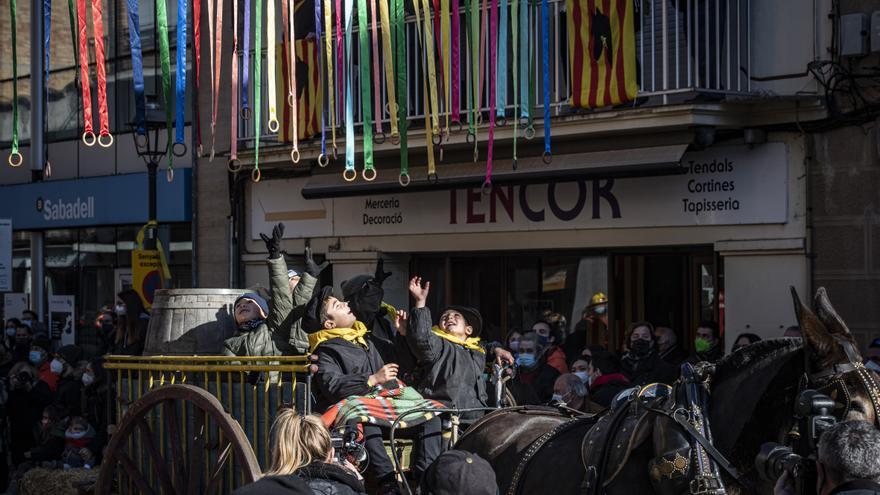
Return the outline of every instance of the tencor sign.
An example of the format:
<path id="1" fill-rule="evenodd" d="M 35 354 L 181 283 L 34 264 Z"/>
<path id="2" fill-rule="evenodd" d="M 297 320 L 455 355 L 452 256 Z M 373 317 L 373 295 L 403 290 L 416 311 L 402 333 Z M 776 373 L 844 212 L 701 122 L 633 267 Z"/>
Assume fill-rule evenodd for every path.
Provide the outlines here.
<path id="1" fill-rule="evenodd" d="M 788 161 L 786 144 L 772 143 L 752 148 L 741 146 L 718 146 L 706 151 L 685 154 L 682 163 L 685 173 L 679 175 L 641 178 L 581 180 L 496 187 L 485 196 L 478 188 L 322 200 L 291 199 L 291 189 L 301 189 L 302 182 L 292 181 L 264 189 L 262 183 L 254 186 L 253 199 L 260 204 L 252 209 L 252 234 L 255 239 L 276 221 L 286 221 L 290 235 L 304 237 L 382 235 L 432 233 L 615 228 L 786 223 L 788 208 Z M 312 204 L 320 204 L 332 222 L 306 223 L 297 220 L 298 215 L 313 208 Z"/>

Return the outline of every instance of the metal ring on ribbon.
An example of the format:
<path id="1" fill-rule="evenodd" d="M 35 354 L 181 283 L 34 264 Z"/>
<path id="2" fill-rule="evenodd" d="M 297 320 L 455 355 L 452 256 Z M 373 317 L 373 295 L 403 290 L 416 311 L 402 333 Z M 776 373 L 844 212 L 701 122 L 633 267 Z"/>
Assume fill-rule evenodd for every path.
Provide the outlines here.
<path id="1" fill-rule="evenodd" d="M 23 161 L 23 157 L 21 153 L 16 151 L 9 154 L 8 158 L 8 162 L 11 167 L 18 167 L 22 165 Z M 17 159 L 13 158 L 17 156 Z"/>
<path id="2" fill-rule="evenodd" d="M 374 134 L 373 138 L 375 144 L 383 144 L 386 140 L 386 135 L 384 131 L 380 131 L 380 132 Z"/>
<path id="3" fill-rule="evenodd" d="M 242 170 L 242 166 L 240 162 L 237 158 L 233 159 L 230 159 L 227 164 L 227 168 L 229 172 L 233 173 L 237 173 Z"/>
<path id="4" fill-rule="evenodd" d="M 323 154 L 320 154 L 317 161 L 318 161 L 318 165 L 322 168 L 326 167 L 329 163 L 329 157 L 326 155 L 322 153 Z"/>
<path id="5" fill-rule="evenodd" d="M 346 168 L 343 173 L 343 177 L 346 182 L 353 182 L 357 177 L 357 173 L 355 169 L 352 169 Z M 351 173 L 351 175 L 350 176 L 347 174 Z"/>
<path id="6" fill-rule="evenodd" d="M 243 107 L 240 111 L 240 117 L 244 120 L 249 120 L 251 117 L 251 111 L 250 107 Z"/>
<path id="7" fill-rule="evenodd" d="M 259 168 L 257 167 L 252 170 L 252 172 L 251 177 L 253 182 L 259 182 L 261 178 L 261 172 Z"/>
<path id="8" fill-rule="evenodd" d="M 399 176 L 398 181 L 401 187 L 406 187 L 410 184 L 411 180 L 410 175 L 407 173 L 401 173 Z"/>
<path id="9" fill-rule="evenodd" d="M 391 144 L 396 146 L 400 144 L 401 140 L 400 133 L 396 133 L 398 134 L 392 133 L 390 137 L 390 142 Z"/>
<path id="10" fill-rule="evenodd" d="M 488 180 L 485 180 L 481 187 L 481 192 L 483 196 L 487 196 L 491 193 L 492 185 L 491 180 L 486 179 Z"/>
<path id="11" fill-rule="evenodd" d="M 535 136 L 535 128 L 530 124 L 526 127 L 524 135 L 526 140 L 532 140 Z"/>
<path id="12" fill-rule="evenodd" d="M 268 121 L 268 130 L 273 133 L 277 133 L 280 127 L 279 124 L 278 120 L 273 118 Z"/>
<path id="13" fill-rule="evenodd" d="M 97 136 L 91 131 L 85 131 L 82 136 L 82 141 L 85 145 L 90 147 L 95 145 L 97 141 Z"/>
<path id="14" fill-rule="evenodd" d="M 550 164 L 552 161 L 552 156 L 551 152 L 547 151 L 545 151 L 542 156 L 542 162 L 546 164 Z"/>
<path id="15" fill-rule="evenodd" d="M 166 170 L 166 179 L 169 183 L 173 182 L 174 176 L 174 168 L 169 166 Z"/>
<path id="16" fill-rule="evenodd" d="M 97 139 L 98 145 L 104 148 L 108 148 L 112 146 L 114 141 L 114 138 L 112 134 L 106 133 L 108 134 L 100 134 Z"/>
<path id="17" fill-rule="evenodd" d="M 174 156 L 178 157 L 182 157 L 186 154 L 187 150 L 187 147 L 185 143 L 179 142 L 178 143 L 174 143 L 172 147 L 172 152 Z M 177 151 L 182 148 L 182 151 L 179 152 Z"/>
<path id="18" fill-rule="evenodd" d="M 439 180 L 439 175 L 435 172 L 433 172 L 428 174 L 427 179 L 429 183 L 433 184 L 437 184 Z"/>
<path id="19" fill-rule="evenodd" d="M 377 172 L 375 168 L 364 168 L 362 171 L 362 177 L 365 181 L 370 182 L 374 181 L 377 177 Z M 368 177 L 367 173 L 372 171 L 372 175 Z"/>
<path id="20" fill-rule="evenodd" d="M 293 149 L 290 154 L 291 161 L 295 164 L 299 163 L 301 157 L 300 153 L 298 149 Z"/>

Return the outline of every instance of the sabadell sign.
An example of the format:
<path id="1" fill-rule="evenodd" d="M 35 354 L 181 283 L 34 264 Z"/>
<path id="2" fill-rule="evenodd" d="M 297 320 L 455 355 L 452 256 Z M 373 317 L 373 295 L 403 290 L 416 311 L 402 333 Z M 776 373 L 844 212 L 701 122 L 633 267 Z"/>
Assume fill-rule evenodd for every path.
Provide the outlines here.
<path id="1" fill-rule="evenodd" d="M 305 179 L 261 182 L 252 187 L 252 235 L 255 239 L 278 221 L 284 221 L 291 235 L 304 237 L 384 235 L 430 233 L 581 229 L 785 223 L 787 216 L 788 188 L 786 144 L 772 143 L 753 148 L 745 146 L 718 146 L 704 152 L 686 153 L 681 161 L 686 173 L 678 175 L 638 178 L 581 180 L 496 187 L 486 196 L 478 188 L 318 200 L 306 200 L 291 191 L 301 189 Z"/>

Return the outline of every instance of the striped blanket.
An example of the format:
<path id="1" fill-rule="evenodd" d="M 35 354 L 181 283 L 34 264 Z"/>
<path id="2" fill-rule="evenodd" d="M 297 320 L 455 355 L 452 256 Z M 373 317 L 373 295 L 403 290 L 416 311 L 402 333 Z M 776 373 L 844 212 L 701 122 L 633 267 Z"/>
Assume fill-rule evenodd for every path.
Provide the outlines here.
<path id="1" fill-rule="evenodd" d="M 390 427 L 401 415 L 417 409 L 437 409 L 446 407 L 442 402 L 425 398 L 413 388 L 406 386 L 403 382 L 393 381 L 381 386 L 374 387 L 370 394 L 363 396 L 351 396 L 337 403 L 328 409 L 322 416 L 324 424 L 329 428 L 333 428 L 352 423 L 363 423 L 374 424 L 379 426 Z M 398 422 L 398 428 L 407 428 L 420 424 L 433 418 L 439 413 L 435 411 L 427 411 L 420 413 L 407 415 L 406 420 Z"/>

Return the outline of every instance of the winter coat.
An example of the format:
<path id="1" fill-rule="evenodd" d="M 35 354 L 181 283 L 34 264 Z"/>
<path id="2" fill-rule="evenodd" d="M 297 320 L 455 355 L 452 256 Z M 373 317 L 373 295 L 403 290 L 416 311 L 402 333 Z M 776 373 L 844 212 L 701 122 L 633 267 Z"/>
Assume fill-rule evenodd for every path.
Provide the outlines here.
<path id="1" fill-rule="evenodd" d="M 267 476 L 247 485 L 241 487 L 232 492 L 232 495 L 315 495 L 315 493 L 304 480 L 295 475 L 285 475 L 281 476 Z"/>
<path id="2" fill-rule="evenodd" d="M 679 373 L 677 368 L 667 363 L 660 358 L 656 351 L 652 349 L 650 353 L 646 356 L 639 358 L 634 357 L 631 353 L 627 353 L 621 360 L 621 365 L 625 374 L 633 386 L 642 386 L 654 383 L 663 383 L 671 385 L 678 377 Z"/>
<path id="3" fill-rule="evenodd" d="M 487 407 L 487 398 L 486 385 L 483 375 L 486 365 L 487 353 L 465 348 L 438 336 L 432 330 L 432 320 L 430 308 L 414 308 L 410 314 L 409 329 L 406 338 L 419 366 L 420 381 L 416 389 L 424 396 L 446 403 L 458 408 Z M 463 413 L 462 419 L 471 419 L 482 416 L 482 412 Z"/>
<path id="4" fill-rule="evenodd" d="M 366 495 L 365 489 L 363 483 L 354 476 L 350 471 L 336 464 L 320 462 L 314 462 L 302 468 L 301 468 L 294 473 L 302 479 L 303 479 L 316 495 Z"/>
<path id="5" fill-rule="evenodd" d="M 631 385 L 628 380 L 623 374 L 617 373 L 612 374 L 603 375 L 593 381 L 590 387 L 590 400 L 595 403 L 606 408 L 610 407 L 612 401 L 617 394 Z"/>
<path id="6" fill-rule="evenodd" d="M 286 263 L 283 257 L 267 260 L 270 274 L 270 288 L 271 298 L 269 315 L 256 329 L 244 332 L 238 331 L 236 335 L 225 340 L 223 354 L 227 356 L 269 356 L 292 355 L 298 353 L 298 348 L 307 348 L 307 338 L 298 325 L 303 312 L 294 312 L 294 305 L 303 306 L 310 299 L 317 280 L 313 277 L 305 273 L 291 295 Z M 300 333 L 293 335 L 294 328 Z"/>
<path id="7" fill-rule="evenodd" d="M 378 352 L 373 336 L 368 333 L 365 337 L 368 344 L 367 348 L 355 343 L 349 342 L 341 338 L 334 338 L 321 343 L 315 348 L 314 353 L 318 359 L 317 364 L 318 368 L 313 381 L 319 393 L 317 403 L 319 411 L 323 411 L 330 406 L 349 396 L 356 395 L 364 395 L 370 392 L 371 388 L 367 383 L 369 376 L 375 373 L 385 364 Z"/>
<path id="8" fill-rule="evenodd" d="M 880 495 L 880 483 L 864 480 L 855 480 L 840 485 L 831 492 L 831 495 Z"/>

